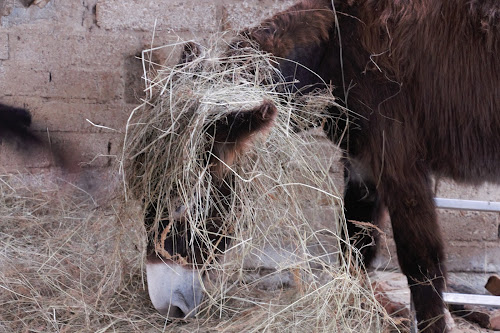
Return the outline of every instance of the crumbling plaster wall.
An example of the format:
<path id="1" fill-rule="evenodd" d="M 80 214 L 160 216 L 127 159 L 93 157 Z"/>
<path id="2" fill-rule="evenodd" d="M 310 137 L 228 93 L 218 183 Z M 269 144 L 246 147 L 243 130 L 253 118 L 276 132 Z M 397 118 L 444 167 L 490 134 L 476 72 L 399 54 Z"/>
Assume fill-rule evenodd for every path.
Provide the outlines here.
<path id="1" fill-rule="evenodd" d="M 98 170 L 108 167 L 120 146 L 121 134 L 93 126 L 86 119 L 98 124 L 118 129 L 122 128 L 128 114 L 142 95 L 141 62 L 135 58 L 145 48 L 150 47 L 154 28 L 156 32 L 153 45 L 161 45 L 179 38 L 201 40 L 214 32 L 250 26 L 277 11 L 289 7 L 293 0 L 95 0 L 0 0 L 0 102 L 26 107 L 33 112 L 35 128 L 48 134 L 52 141 L 62 143 L 76 153 L 80 161 L 92 162 L 88 167 Z M 499 213 L 460 212 L 440 211 L 439 216 L 447 244 L 449 270 L 460 272 L 465 277 L 472 272 L 495 272 L 500 270 Z M 500 191 L 497 186 L 487 185 L 473 188 L 440 181 L 437 194 L 444 197 L 500 201 Z M 23 169 L 48 170 L 52 162 L 47 157 L 22 158 L 12 154 L 10 149 L 0 144 L 0 166 L 12 170 Z M 396 267 L 396 261 L 387 264 L 388 253 L 384 251 L 377 263 L 382 266 Z M 334 161 L 331 174 L 342 182 L 342 168 Z M 324 155 L 325 149 L 335 150 L 329 143 L 322 142 L 319 149 Z M 321 207 L 325 219 L 317 223 L 327 224 L 329 207 Z M 388 248 L 393 255 L 395 251 L 389 236 Z"/>

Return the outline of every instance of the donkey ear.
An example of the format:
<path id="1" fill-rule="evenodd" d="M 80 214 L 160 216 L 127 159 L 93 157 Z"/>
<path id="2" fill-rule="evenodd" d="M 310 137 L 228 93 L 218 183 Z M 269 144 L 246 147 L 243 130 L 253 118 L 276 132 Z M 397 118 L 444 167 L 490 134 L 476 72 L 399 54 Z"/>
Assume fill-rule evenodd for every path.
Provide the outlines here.
<path id="1" fill-rule="evenodd" d="M 199 57 L 201 55 L 203 48 L 200 44 L 191 41 L 184 44 L 184 48 L 181 54 L 179 62 L 181 64 L 185 64 L 191 62 L 195 59 Z"/>
<path id="2" fill-rule="evenodd" d="M 254 139 L 260 135 L 266 135 L 273 125 L 277 114 L 277 110 L 274 104 L 270 100 L 265 100 L 261 105 L 249 110 L 230 113 L 223 118 L 217 121 L 209 130 L 215 137 L 212 153 L 215 157 L 211 157 L 212 170 L 215 175 L 222 178 L 226 169 L 225 165 L 231 165 L 238 154 L 249 148 Z"/>

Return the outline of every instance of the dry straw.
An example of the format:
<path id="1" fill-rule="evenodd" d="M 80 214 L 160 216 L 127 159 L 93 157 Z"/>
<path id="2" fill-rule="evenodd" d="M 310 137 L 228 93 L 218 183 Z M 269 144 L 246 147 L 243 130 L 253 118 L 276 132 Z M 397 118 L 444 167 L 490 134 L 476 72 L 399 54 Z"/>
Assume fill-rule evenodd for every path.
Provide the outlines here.
<path id="1" fill-rule="evenodd" d="M 142 253 L 136 249 L 143 243 L 144 235 L 141 228 L 123 213 L 120 219 L 112 207 L 97 207 L 92 197 L 80 189 L 53 179 L 47 175 L 24 175 L 2 174 L 0 181 L 0 332 L 102 332 L 112 330 L 123 332 L 155 327 L 161 329 L 161 318 L 152 312 L 146 295 L 143 291 L 141 272 Z"/>
<path id="2" fill-rule="evenodd" d="M 232 238 L 230 248 L 216 260 L 207 261 L 203 267 L 208 273 L 203 282 L 206 294 L 199 318 L 204 328 L 209 329 L 211 320 L 217 320 L 216 330 L 288 332 L 357 332 L 382 331 L 389 323 L 380 315 L 383 311 L 374 298 L 363 275 L 356 273 L 353 264 L 357 257 L 355 252 L 346 260 L 339 255 L 343 222 L 341 198 L 332 179 L 331 170 L 334 158 L 320 151 L 326 147 L 325 139 L 309 128 L 323 124 L 326 108 L 336 104 L 328 87 L 303 96 L 291 91 L 291 85 L 285 84 L 278 70 L 276 59 L 251 47 L 228 51 L 230 47 L 223 37 L 217 35 L 207 42 L 208 47 L 192 46 L 195 52 L 187 56 L 190 61 L 169 66 L 152 63 L 154 49 L 145 51 L 143 56 L 147 97 L 143 104 L 131 112 L 127 125 L 121 166 L 127 196 L 155 206 L 157 214 L 154 226 L 148 231 L 151 238 L 158 240 L 157 228 L 160 220 L 184 206 L 183 223 L 189 224 L 189 231 L 215 250 L 205 226 L 217 189 L 205 155 L 214 144 L 213 136 L 208 135 L 206 129 L 229 113 L 247 111 L 267 101 L 272 101 L 279 111 L 276 121 L 269 134 L 254 138 L 252 147 L 238 157 L 234 164 L 227 166 L 233 192 L 229 208 L 219 211 Z M 183 43 L 169 45 L 167 64 L 177 59 Z M 186 244 L 193 249 L 196 243 L 189 237 Z"/>

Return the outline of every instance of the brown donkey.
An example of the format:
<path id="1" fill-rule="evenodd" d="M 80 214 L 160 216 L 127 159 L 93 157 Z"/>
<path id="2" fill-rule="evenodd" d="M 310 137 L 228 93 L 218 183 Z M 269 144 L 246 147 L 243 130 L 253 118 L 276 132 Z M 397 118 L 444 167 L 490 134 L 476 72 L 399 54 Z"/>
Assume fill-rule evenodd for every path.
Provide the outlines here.
<path id="1" fill-rule="evenodd" d="M 463 183 L 500 182 L 500 3 L 495 0 L 474 1 L 466 0 L 334 0 L 305 0 L 250 29 L 245 30 L 240 34 L 254 41 L 258 48 L 274 55 L 279 63 L 279 70 L 297 93 L 305 94 L 326 83 L 335 87 L 334 93 L 342 107 L 328 110 L 329 117 L 324 128 L 328 136 L 345 150 L 345 211 L 350 239 L 362 252 L 367 266 L 376 252 L 370 236 L 355 237 L 360 229 L 350 221 L 370 221 L 376 224 L 384 207 L 389 211 L 401 269 L 407 277 L 415 306 L 419 329 L 434 332 L 445 332 L 442 295 L 445 284 L 445 271 L 443 245 L 437 222 L 430 180 L 431 175 L 444 176 Z M 181 306 L 163 298 L 161 307 L 182 307 L 183 315 L 192 311 L 201 298 L 191 282 L 187 298 L 198 300 Z M 183 250 L 175 245 L 183 243 L 166 237 L 165 246 L 173 256 Z M 227 119 L 231 134 L 219 141 L 238 142 L 237 128 Z M 158 292 L 161 272 L 157 272 L 149 287 Z M 250 43 L 236 39 L 232 48 L 248 47 Z"/>

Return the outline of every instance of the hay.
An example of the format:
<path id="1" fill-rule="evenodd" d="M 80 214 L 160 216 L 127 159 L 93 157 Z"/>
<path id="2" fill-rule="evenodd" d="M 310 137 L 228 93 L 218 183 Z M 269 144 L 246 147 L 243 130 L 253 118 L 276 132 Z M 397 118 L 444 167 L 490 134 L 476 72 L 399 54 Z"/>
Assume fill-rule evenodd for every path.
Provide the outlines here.
<path id="1" fill-rule="evenodd" d="M 269 99 L 279 109 L 276 123 L 267 137 L 255 140 L 254 146 L 229 167 L 233 180 L 233 200 L 228 210 L 220 212 L 232 234 L 231 248 L 224 257 L 204 265 L 209 277 L 204 282 L 206 296 L 199 317 L 204 330 L 227 331 L 316 332 L 379 332 L 392 324 L 380 314 L 385 312 L 375 300 L 362 274 L 356 274 L 352 264 L 357 258 L 355 251 L 347 261 L 339 260 L 340 232 L 343 227 L 342 202 L 329 171 L 330 165 L 317 151 L 317 133 L 305 129 L 322 122 L 324 109 L 335 103 L 329 89 L 315 92 L 303 98 L 287 90 L 271 56 L 249 48 L 229 54 L 225 40 L 219 36 L 213 38 L 192 62 L 170 66 L 151 63 L 153 49 L 143 53 L 147 99 L 131 113 L 127 124 L 121 166 L 127 197 L 154 205 L 157 212 L 173 212 L 182 205 L 187 208 L 184 218 L 192 233 L 205 240 L 208 247 L 212 247 L 204 223 L 213 204 L 214 183 L 204 156 L 214 142 L 206 132 L 209 126 L 229 112 L 248 110 Z M 333 206 L 328 228 L 314 228 L 310 222 L 315 214 L 304 214 L 307 210 L 316 212 Z M 169 46 L 173 51 L 168 55 L 171 63 L 183 43 L 176 43 Z M 155 224 L 150 232 L 151 237 L 158 240 L 157 227 L 162 214 L 157 214 Z M 259 272 L 254 271 L 267 262 Z"/>
<path id="2" fill-rule="evenodd" d="M 280 83 L 272 57 L 249 50 L 225 60 L 221 50 L 227 46 L 220 38 L 208 43 L 221 46 L 204 50 L 202 56 L 189 65 L 153 67 L 146 71 L 148 97 L 142 106 L 133 111 L 128 124 L 121 167 L 127 181 L 128 202 L 117 199 L 100 206 L 83 190 L 54 180 L 46 175 L 0 175 L 0 332 L 158 332 L 262 332 L 379 332 L 393 325 L 375 300 L 362 275 L 352 269 L 356 254 L 348 261 L 338 261 L 339 232 L 342 227 L 341 202 L 329 171 L 334 158 L 318 154 L 318 134 L 313 131 L 295 132 L 290 128 L 302 128 L 318 123 L 318 116 L 324 107 L 334 102 L 327 91 L 317 92 L 314 98 L 295 98 Z M 205 267 L 209 276 L 204 282 L 206 296 L 198 319 L 170 322 L 153 310 L 144 285 L 144 260 L 146 237 L 142 213 L 135 200 L 151 200 L 167 210 L 184 203 L 188 207 L 208 207 L 211 203 L 211 178 L 199 155 L 212 143 L 202 130 L 225 113 L 256 105 L 265 99 L 272 100 L 280 111 L 276 125 L 266 138 L 262 138 L 231 167 L 234 178 L 234 201 L 230 209 L 221 213 L 234 230 L 231 246 L 225 256 Z M 192 225 L 194 231 L 203 235 L 204 209 L 191 209 L 185 222 Z M 323 220 L 325 210 L 330 220 L 325 228 L 310 222 Z M 144 155 L 145 164 L 137 164 L 134 158 L 139 152 Z M 145 60 L 145 69 L 151 65 Z"/>
<path id="3" fill-rule="evenodd" d="M 120 219 L 113 206 L 97 207 L 92 199 L 84 191 L 67 184 L 61 184 L 47 175 L 12 175 L 2 174 L 0 181 L 0 332 L 70 332 L 139 331 L 162 328 L 162 318 L 153 311 L 143 286 L 142 273 L 142 250 L 145 233 L 133 223 L 138 219 L 132 219 L 123 213 Z"/>

